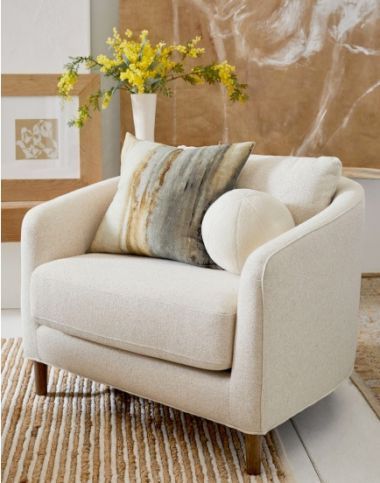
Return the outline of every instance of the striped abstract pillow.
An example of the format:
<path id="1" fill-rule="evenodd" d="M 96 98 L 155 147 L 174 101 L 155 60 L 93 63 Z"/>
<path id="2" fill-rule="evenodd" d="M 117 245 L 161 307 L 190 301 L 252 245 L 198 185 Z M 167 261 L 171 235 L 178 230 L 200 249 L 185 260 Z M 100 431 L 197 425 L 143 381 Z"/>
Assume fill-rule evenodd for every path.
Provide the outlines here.
<path id="1" fill-rule="evenodd" d="M 253 147 L 254 143 L 249 142 L 183 149 L 153 142 L 137 140 L 133 135 L 127 133 L 122 151 L 121 162 L 121 174 L 117 191 L 98 229 L 89 251 L 97 252 L 135 254 L 170 259 L 202 266 L 214 265 L 204 247 L 201 236 L 201 223 L 207 208 L 222 194 L 234 188 L 235 182 Z"/>

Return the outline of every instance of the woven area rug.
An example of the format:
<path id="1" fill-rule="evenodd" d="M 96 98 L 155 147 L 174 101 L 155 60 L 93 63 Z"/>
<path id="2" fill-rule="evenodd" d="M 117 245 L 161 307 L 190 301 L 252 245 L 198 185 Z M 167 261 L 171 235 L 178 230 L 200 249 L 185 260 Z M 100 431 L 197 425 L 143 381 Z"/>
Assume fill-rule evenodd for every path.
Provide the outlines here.
<path id="1" fill-rule="evenodd" d="M 380 278 L 362 278 L 360 310 L 360 327 L 358 341 L 357 355 L 355 365 L 355 370 L 362 380 L 358 379 L 355 374 L 352 378 L 353 382 L 356 384 L 379 417 L 380 417 Z"/>
<path id="2" fill-rule="evenodd" d="M 57 369 L 49 370 L 49 397 L 34 397 L 31 364 L 23 359 L 20 339 L 8 339 L 3 341 L 2 354 L 3 374 L 2 447 L 2 482 L 100 482 L 189 482 L 220 481 L 287 482 L 292 480 L 286 474 L 273 433 L 265 438 L 262 472 L 261 477 L 248 477 L 244 472 L 243 438 L 241 433 L 203 419 L 136 397 Z"/>

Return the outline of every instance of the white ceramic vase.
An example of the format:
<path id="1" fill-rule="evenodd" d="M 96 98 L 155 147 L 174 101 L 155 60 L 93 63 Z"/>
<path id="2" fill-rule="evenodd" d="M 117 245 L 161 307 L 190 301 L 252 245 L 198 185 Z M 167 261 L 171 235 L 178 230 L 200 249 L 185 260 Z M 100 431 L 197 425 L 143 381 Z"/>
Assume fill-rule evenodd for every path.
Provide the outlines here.
<path id="1" fill-rule="evenodd" d="M 157 94 L 131 94 L 132 109 L 135 131 L 135 135 L 138 139 L 143 140 L 154 141 L 155 119 L 156 112 Z"/>

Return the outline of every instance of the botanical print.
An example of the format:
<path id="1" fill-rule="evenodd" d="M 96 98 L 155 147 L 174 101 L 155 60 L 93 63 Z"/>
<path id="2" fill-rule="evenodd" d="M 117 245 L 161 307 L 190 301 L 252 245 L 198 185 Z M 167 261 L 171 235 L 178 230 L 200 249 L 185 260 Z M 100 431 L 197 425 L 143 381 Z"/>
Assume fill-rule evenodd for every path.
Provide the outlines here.
<path id="1" fill-rule="evenodd" d="M 16 141 L 16 160 L 35 159 L 58 159 L 58 119 L 18 119 L 15 121 Z"/>

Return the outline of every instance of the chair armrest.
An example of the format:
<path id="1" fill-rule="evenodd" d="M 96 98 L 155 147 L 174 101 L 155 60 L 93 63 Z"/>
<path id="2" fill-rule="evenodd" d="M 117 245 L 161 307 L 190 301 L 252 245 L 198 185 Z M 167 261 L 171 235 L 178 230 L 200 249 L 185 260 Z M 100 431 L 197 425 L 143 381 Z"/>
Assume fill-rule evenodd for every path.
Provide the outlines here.
<path id="1" fill-rule="evenodd" d="M 364 197 L 362 188 L 355 182 L 342 178 L 336 195 L 331 205 L 317 215 L 264 245 L 250 256 L 243 269 L 239 291 L 238 314 L 233 365 L 231 377 L 231 407 L 235 404 L 240 405 L 240 414 L 247 418 L 253 410 L 260 414 L 259 425 L 254 431 L 265 433 L 329 393 L 343 380 L 350 375 L 355 357 L 360 291 L 361 260 L 360 247 L 363 218 Z M 250 424 L 247 419 L 239 423 L 241 428 Z"/>
<path id="2" fill-rule="evenodd" d="M 53 260 L 82 254 L 86 252 L 95 234 L 97 228 L 117 188 L 118 178 L 112 178 L 77 190 L 43 203 L 28 211 L 22 223 L 21 240 L 21 308 L 24 330 L 24 349 L 27 357 L 38 359 L 37 348 L 35 338 L 36 327 L 30 316 L 29 301 L 29 289 L 31 274 L 39 265 Z"/>

